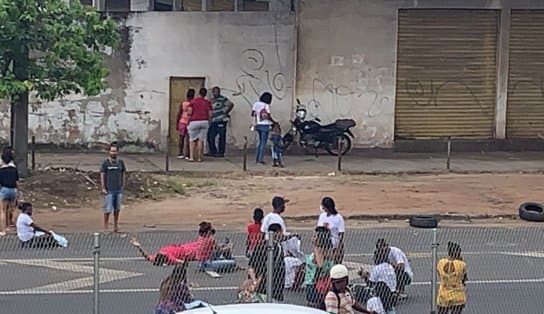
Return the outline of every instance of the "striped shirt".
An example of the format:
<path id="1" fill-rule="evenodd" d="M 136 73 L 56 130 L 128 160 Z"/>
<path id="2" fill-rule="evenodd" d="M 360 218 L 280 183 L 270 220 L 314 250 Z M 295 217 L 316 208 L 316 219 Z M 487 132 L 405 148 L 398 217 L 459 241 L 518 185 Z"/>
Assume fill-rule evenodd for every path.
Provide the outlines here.
<path id="1" fill-rule="evenodd" d="M 221 95 L 219 97 L 215 98 L 212 99 L 212 105 L 213 109 L 212 122 L 224 122 L 228 121 L 228 117 L 227 112 L 228 108 L 229 100 L 228 98 Z"/>

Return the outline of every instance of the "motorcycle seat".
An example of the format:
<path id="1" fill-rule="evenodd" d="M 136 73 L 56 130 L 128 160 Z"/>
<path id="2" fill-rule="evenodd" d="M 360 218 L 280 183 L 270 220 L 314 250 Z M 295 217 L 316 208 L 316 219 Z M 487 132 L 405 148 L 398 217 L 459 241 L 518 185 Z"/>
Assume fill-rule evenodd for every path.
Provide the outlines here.
<path id="1" fill-rule="evenodd" d="M 346 130 L 355 126 L 356 124 L 356 122 L 354 120 L 350 119 L 338 119 L 333 125 L 337 128 L 339 129 Z"/>

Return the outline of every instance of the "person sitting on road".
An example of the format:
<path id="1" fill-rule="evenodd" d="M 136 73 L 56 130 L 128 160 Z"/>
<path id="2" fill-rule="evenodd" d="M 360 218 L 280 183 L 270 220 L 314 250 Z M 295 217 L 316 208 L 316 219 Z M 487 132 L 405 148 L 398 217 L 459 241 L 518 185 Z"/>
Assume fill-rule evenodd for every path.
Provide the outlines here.
<path id="1" fill-rule="evenodd" d="M 330 314 L 354 314 L 355 310 L 364 313 L 372 314 L 375 312 L 370 312 L 359 303 L 355 299 L 348 288 L 349 282 L 349 273 L 347 267 L 340 264 L 332 267 L 330 271 L 331 285 L 331 290 L 326 295 L 325 302 L 326 312 Z"/>
<path id="2" fill-rule="evenodd" d="M 269 250 L 267 241 L 262 240 L 249 259 L 248 267 L 248 280 L 245 281 L 239 294 L 240 301 L 246 303 L 264 303 L 266 300 L 266 293 L 268 268 L 266 262 Z M 266 231 L 273 233 L 273 245 L 272 249 L 273 255 L 273 262 L 274 266 L 272 270 L 272 276 L 273 280 L 272 285 L 272 298 L 276 301 L 280 302 L 284 300 L 285 266 L 283 249 L 280 242 L 284 239 L 283 230 L 280 224 L 275 223 L 270 225 Z"/>
<path id="3" fill-rule="evenodd" d="M 264 211 L 260 208 L 255 208 L 253 214 L 253 223 L 249 224 L 247 227 L 246 251 L 246 257 L 250 257 L 254 250 L 264 237 L 262 232 L 261 234 L 261 227 L 264 216 Z"/>
<path id="4" fill-rule="evenodd" d="M 395 268 L 397 284 L 397 292 L 399 293 L 399 297 L 404 298 L 406 297 L 405 292 L 405 286 L 410 285 L 413 279 L 413 273 L 408 259 L 405 253 L 399 248 L 388 245 L 385 239 L 378 239 L 376 245 L 376 249 L 385 249 L 389 251 L 388 258 L 390 264 Z"/>
<path id="5" fill-rule="evenodd" d="M 21 210 L 16 222 L 17 235 L 23 248 L 53 248 L 59 246 L 56 240 L 55 240 L 53 232 L 46 230 L 35 223 L 32 218 L 33 210 L 32 204 L 27 202 L 20 202 L 17 207 Z"/>
<path id="6" fill-rule="evenodd" d="M 461 314 L 466 304 L 465 286 L 467 279 L 466 265 L 461 256 L 461 249 L 459 244 L 451 242 L 448 242 L 448 257 L 442 259 L 438 262 L 437 269 L 439 275 L 440 283 L 437 299 L 438 311 L 439 314 Z"/>
<path id="7" fill-rule="evenodd" d="M 374 260 L 375 266 L 370 273 L 368 272 L 360 273 L 368 285 L 372 287 L 379 282 L 384 282 L 389 288 L 392 292 L 396 292 L 397 283 L 395 270 L 388 260 L 388 253 L 389 255 L 388 249 L 382 248 L 374 251 Z"/>
<path id="8" fill-rule="evenodd" d="M 216 232 L 211 223 L 207 223 L 201 226 L 205 231 L 202 232 L 198 240 L 198 248 L 196 254 L 196 259 L 199 263 L 199 270 L 204 271 L 219 271 L 221 272 L 235 270 L 236 268 L 236 262 L 232 256 L 232 244 L 228 238 L 220 245 L 218 245 L 215 239 L 215 234 Z"/>
<path id="9" fill-rule="evenodd" d="M 211 242 L 207 239 L 200 241 L 203 237 L 208 237 L 212 230 L 211 224 L 208 222 L 201 222 L 199 225 L 199 239 L 196 241 L 179 244 L 171 244 L 163 247 L 155 254 L 148 254 L 142 247 L 140 242 L 135 237 L 131 241 L 132 245 L 134 245 L 146 260 L 150 261 L 154 266 L 173 265 L 188 261 L 193 261 L 197 260 L 197 255 L 200 254 L 200 257 L 204 256 L 204 252 L 209 248 L 206 247 L 201 249 L 200 246 L 204 244 L 207 245 Z"/>
<path id="10" fill-rule="evenodd" d="M 332 243 L 330 230 L 325 227 L 316 227 L 312 240 L 313 248 L 313 253 L 306 256 L 305 265 L 305 274 L 304 283 L 306 290 L 306 297 L 307 305 L 314 308 L 325 309 L 324 301 L 329 289 L 330 279 L 329 275 L 330 269 L 334 266 L 332 250 L 333 246 Z"/>
<path id="11" fill-rule="evenodd" d="M 206 304 L 201 301 L 195 300 L 190 291 L 187 285 L 187 268 L 188 262 L 184 262 L 175 266 L 171 275 L 164 279 L 161 283 L 159 291 L 159 299 L 157 304 L 155 307 L 155 314 L 174 314 L 183 311 L 206 306 Z"/>

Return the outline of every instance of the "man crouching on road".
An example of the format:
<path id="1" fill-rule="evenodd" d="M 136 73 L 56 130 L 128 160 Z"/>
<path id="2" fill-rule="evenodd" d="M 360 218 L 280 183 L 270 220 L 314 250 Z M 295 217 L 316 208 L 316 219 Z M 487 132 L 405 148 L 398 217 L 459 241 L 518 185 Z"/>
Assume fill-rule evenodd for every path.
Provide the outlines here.
<path id="1" fill-rule="evenodd" d="M 119 232 L 118 224 L 124 186 L 126 169 L 123 161 L 118 157 L 119 149 L 117 143 L 112 143 L 109 148 L 109 157 L 102 163 L 100 173 L 101 171 L 101 181 L 102 191 L 105 195 L 104 204 L 104 230 L 107 231 L 109 226 L 109 217 L 112 212 L 114 216 L 114 225 L 113 232 Z"/>

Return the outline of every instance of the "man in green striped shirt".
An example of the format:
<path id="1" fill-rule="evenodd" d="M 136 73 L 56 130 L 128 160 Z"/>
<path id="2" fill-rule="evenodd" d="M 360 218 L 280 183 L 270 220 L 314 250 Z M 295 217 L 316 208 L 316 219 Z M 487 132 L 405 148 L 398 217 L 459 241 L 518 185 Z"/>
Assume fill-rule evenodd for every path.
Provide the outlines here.
<path id="1" fill-rule="evenodd" d="M 228 120 L 229 122 L 230 113 L 233 109 L 234 105 L 229 99 L 221 94 L 220 88 L 216 86 L 212 90 L 213 99 L 211 99 L 213 111 L 211 124 L 210 125 L 207 138 L 208 146 L 208 156 L 219 157 L 224 157 L 225 155 L 227 128 Z M 218 144 L 217 141 L 218 136 L 219 137 Z"/>

